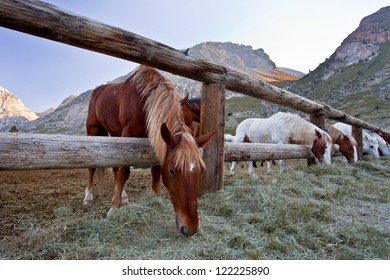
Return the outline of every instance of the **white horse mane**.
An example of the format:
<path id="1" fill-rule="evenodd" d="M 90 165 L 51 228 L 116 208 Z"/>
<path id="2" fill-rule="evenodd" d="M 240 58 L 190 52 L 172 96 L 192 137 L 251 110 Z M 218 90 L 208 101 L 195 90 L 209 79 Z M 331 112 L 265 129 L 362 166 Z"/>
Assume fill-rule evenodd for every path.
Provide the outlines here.
<path id="1" fill-rule="evenodd" d="M 327 138 L 327 142 L 331 141 L 330 136 L 324 131 L 319 128 L 313 124 L 307 121 L 301 117 L 295 114 L 279 112 L 275 114 L 270 118 L 274 118 L 283 123 L 283 125 L 289 127 L 291 135 L 289 136 L 294 140 L 298 140 L 306 142 L 308 144 L 312 144 L 317 138 L 315 133 L 316 129 L 323 137 Z"/>

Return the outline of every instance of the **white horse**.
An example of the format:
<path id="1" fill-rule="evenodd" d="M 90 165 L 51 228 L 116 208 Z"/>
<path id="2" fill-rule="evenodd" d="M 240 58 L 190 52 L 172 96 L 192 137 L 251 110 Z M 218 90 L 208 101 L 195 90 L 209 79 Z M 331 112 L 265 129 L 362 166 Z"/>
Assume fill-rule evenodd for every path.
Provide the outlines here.
<path id="1" fill-rule="evenodd" d="M 225 142 L 229 142 L 236 143 L 235 136 L 234 136 L 230 134 L 224 134 L 224 140 Z M 231 167 L 231 162 L 226 162 L 226 166 L 230 171 Z"/>
<path id="2" fill-rule="evenodd" d="M 279 112 L 268 118 L 250 118 L 245 120 L 238 125 L 235 138 L 238 143 L 243 142 L 245 135 L 249 138 L 251 143 L 264 143 L 287 144 L 291 143 L 291 141 L 304 143 L 310 146 L 317 162 L 327 164 L 331 164 L 331 156 L 332 142 L 331 138 L 327 133 L 311 123 L 296 115 L 288 113 Z M 279 160 L 280 172 L 284 172 L 285 160 Z M 252 162 L 248 162 L 250 176 L 255 176 L 252 164 Z M 235 170 L 235 166 L 234 162 L 231 171 Z"/>
<path id="3" fill-rule="evenodd" d="M 371 136 L 367 130 L 363 129 L 363 152 L 370 154 L 376 158 L 379 158 L 379 154 L 378 149 L 379 148 L 378 141 L 372 136 Z M 352 126 L 341 122 L 336 123 L 332 125 L 339 130 L 344 134 L 352 136 Z"/>
<path id="4" fill-rule="evenodd" d="M 383 156 L 390 156 L 390 146 L 380 135 L 376 133 L 371 131 L 367 131 L 370 135 L 376 139 L 378 143 L 378 148 L 380 152 L 381 152 Z"/>
<path id="5" fill-rule="evenodd" d="M 234 136 L 230 134 L 224 134 L 224 138 L 225 142 L 231 142 L 235 143 L 236 142 L 235 140 L 235 136 Z"/>

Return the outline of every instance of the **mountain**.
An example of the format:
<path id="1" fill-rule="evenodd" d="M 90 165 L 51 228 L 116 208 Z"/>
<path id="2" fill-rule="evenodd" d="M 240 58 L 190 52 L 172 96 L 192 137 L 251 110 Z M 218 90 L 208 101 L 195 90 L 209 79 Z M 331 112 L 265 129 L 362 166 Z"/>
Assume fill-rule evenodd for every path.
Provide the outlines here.
<path id="1" fill-rule="evenodd" d="M 42 117 L 51 113 L 55 111 L 55 108 L 51 107 L 50 108 L 45 110 L 45 111 L 39 113 L 35 113 L 40 117 Z"/>
<path id="2" fill-rule="evenodd" d="M 208 42 L 194 46 L 188 50 L 189 55 L 202 59 L 206 59 L 212 62 L 224 65 L 253 76 L 269 81 L 297 80 L 302 73 L 297 72 L 296 75 L 290 74 L 278 68 L 275 64 L 262 49 L 254 50 L 249 46 L 230 43 L 218 43 Z M 21 125 L 18 129 L 23 132 L 46 133 L 71 134 L 85 134 L 85 122 L 87 114 L 88 103 L 93 90 L 92 89 L 77 96 L 73 96 L 67 99 L 55 110 L 52 113 L 45 115 L 34 121 Z M 201 83 L 196 81 L 171 74 L 166 71 L 161 73 L 174 84 L 179 92 L 183 94 L 188 94 L 192 97 L 200 97 Z M 113 80 L 112 82 L 120 82 L 128 78 L 131 73 Z M 227 91 L 227 98 L 242 95 Z M 268 111 L 267 106 L 273 106 L 272 105 L 260 105 Z"/>
<path id="3" fill-rule="evenodd" d="M 85 134 L 85 122 L 87 114 L 89 100 L 93 90 L 89 90 L 77 96 L 71 96 L 65 99 L 58 108 L 57 108 L 51 113 L 43 116 L 33 121 L 24 124 L 18 127 L 19 131 L 32 133 L 55 134 L 68 134 L 72 135 L 81 134 Z"/>
<path id="4" fill-rule="evenodd" d="M 29 109 L 23 104 L 22 100 L 8 90 L 0 86 L 0 132 L 8 131 L 13 125 L 20 126 L 27 122 L 37 119 L 38 117 L 34 112 Z"/>
<path id="5" fill-rule="evenodd" d="M 267 82 L 274 82 L 288 80 L 297 80 L 299 77 L 299 73 L 298 76 L 285 72 L 280 68 L 276 67 L 275 63 L 270 58 L 261 48 L 253 50 L 251 46 L 242 45 L 229 42 L 225 43 L 213 42 L 207 42 L 196 45 L 188 50 L 188 53 L 192 56 L 202 59 L 208 60 L 214 63 L 225 66 L 243 72 L 259 78 Z"/>
<path id="6" fill-rule="evenodd" d="M 24 105 L 21 99 L 6 89 L 0 86 L 0 118 L 13 117 L 23 117 L 28 120 L 34 120 L 38 118 L 38 116 Z"/>
<path id="7" fill-rule="evenodd" d="M 362 19 L 357 29 L 347 36 L 333 54 L 314 70 L 299 80 L 291 83 L 285 89 L 311 99 L 324 102 L 333 107 L 378 126 L 388 129 L 390 128 L 389 112 L 390 100 L 390 6 L 382 8 L 377 12 Z"/>

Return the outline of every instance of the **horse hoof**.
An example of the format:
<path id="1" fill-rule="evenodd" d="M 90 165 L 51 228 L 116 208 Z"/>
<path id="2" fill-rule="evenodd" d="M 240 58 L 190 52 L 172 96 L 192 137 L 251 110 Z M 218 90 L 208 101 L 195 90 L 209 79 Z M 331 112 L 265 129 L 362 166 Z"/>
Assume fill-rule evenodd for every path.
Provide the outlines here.
<path id="1" fill-rule="evenodd" d="M 111 207 L 107 214 L 107 218 L 108 218 L 112 217 L 115 213 L 116 212 L 115 209 L 117 208 L 113 208 Z"/>
<path id="2" fill-rule="evenodd" d="M 93 197 L 91 196 L 86 196 L 83 201 L 83 205 L 88 205 L 93 203 Z"/>
<path id="3" fill-rule="evenodd" d="M 161 195 L 160 190 L 157 191 L 153 190 L 153 192 L 154 192 L 156 196 L 161 197 Z"/>
<path id="4" fill-rule="evenodd" d="M 129 200 L 128 197 L 124 197 L 126 198 L 122 198 L 121 201 L 121 205 L 123 205 L 128 204 Z"/>
<path id="5" fill-rule="evenodd" d="M 124 205 L 128 203 L 129 201 L 127 193 L 124 191 L 122 191 L 121 200 L 121 205 Z"/>
<path id="6" fill-rule="evenodd" d="M 93 196 L 92 192 L 91 192 L 86 189 L 85 194 L 84 200 L 83 203 L 84 205 L 89 204 L 93 202 Z"/>
<path id="7" fill-rule="evenodd" d="M 92 203 L 94 201 L 92 200 L 84 200 L 83 203 L 83 205 L 88 205 Z"/>

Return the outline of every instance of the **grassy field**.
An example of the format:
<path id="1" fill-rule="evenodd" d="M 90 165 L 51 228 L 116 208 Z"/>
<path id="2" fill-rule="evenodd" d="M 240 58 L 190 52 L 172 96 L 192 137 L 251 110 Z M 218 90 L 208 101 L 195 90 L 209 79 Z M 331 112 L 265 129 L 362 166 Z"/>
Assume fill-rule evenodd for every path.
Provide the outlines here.
<path id="1" fill-rule="evenodd" d="M 50 256 L 51 253 L 59 259 L 307 259 L 390 259 L 390 157 L 376 160 L 369 157 L 357 164 L 349 164 L 336 162 L 330 166 L 316 166 L 308 168 L 303 163 L 287 164 L 287 171 L 281 175 L 275 166 L 274 174 L 267 175 L 265 168 L 257 168 L 258 178 L 249 177 L 245 168 L 233 175 L 225 173 L 225 185 L 222 191 L 203 196 L 199 201 L 199 213 L 201 221 L 201 229 L 199 234 L 190 238 L 180 235 L 176 229 L 171 201 L 148 192 L 137 201 L 119 209 L 113 218 L 107 219 L 97 215 L 90 211 L 82 215 L 59 215 L 47 226 L 30 230 L 18 237 L 18 241 L 10 242 L 10 239 L 0 241 L 0 259 L 22 259 L 32 255 Z"/>

